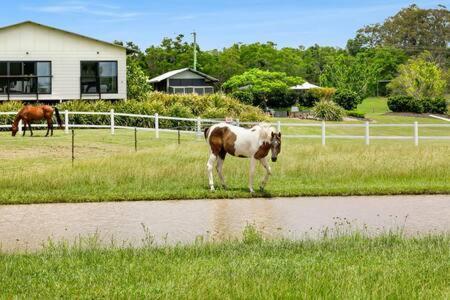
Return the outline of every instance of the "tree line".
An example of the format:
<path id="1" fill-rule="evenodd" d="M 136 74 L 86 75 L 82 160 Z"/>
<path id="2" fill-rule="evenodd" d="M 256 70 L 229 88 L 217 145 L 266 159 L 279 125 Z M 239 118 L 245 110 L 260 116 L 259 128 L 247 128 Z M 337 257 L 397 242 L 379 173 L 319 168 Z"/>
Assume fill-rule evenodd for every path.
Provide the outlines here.
<path id="1" fill-rule="evenodd" d="M 397 77 L 399 65 L 405 64 L 411 57 L 420 55 L 423 51 L 427 51 L 433 59 L 443 70 L 447 70 L 450 64 L 450 52 L 448 46 L 450 39 L 450 14 L 447 8 L 441 5 L 431 9 L 422 9 L 414 4 L 401 10 L 381 23 L 365 26 L 357 31 L 355 37 L 348 41 L 346 48 L 332 47 L 315 45 L 310 47 L 286 47 L 280 48 L 273 42 L 245 44 L 237 43 L 223 49 L 203 50 L 197 44 L 198 62 L 197 67 L 201 71 L 217 78 L 221 86 L 233 77 L 254 69 L 265 71 L 284 73 L 288 79 L 299 78 L 319 85 L 350 90 L 356 93 L 362 98 L 384 92 L 385 83 Z M 151 46 L 143 51 L 132 42 L 124 43 L 128 47 L 133 49 L 137 52 L 129 57 L 129 63 L 141 69 L 146 76 L 153 77 L 172 70 L 192 66 L 194 45 L 181 34 L 173 38 L 164 38 L 160 45 Z"/>

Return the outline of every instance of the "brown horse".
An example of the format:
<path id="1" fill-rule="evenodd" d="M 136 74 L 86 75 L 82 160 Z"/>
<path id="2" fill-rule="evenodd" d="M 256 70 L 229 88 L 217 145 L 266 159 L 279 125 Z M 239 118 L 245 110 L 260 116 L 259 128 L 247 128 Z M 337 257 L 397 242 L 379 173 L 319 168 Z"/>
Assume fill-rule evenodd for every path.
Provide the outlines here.
<path id="1" fill-rule="evenodd" d="M 62 121 L 58 110 L 55 106 L 54 108 L 48 105 L 36 106 L 26 105 L 18 112 L 12 125 L 12 136 L 15 136 L 19 128 L 19 123 L 22 119 L 24 126 L 23 135 L 24 137 L 27 125 L 30 131 L 32 137 L 33 135 L 31 124 L 34 121 L 39 121 L 45 119 L 47 120 L 47 131 L 46 136 L 48 136 L 50 130 L 53 137 L 53 121 L 52 119 L 54 111 L 56 116 L 59 127 L 62 128 Z"/>

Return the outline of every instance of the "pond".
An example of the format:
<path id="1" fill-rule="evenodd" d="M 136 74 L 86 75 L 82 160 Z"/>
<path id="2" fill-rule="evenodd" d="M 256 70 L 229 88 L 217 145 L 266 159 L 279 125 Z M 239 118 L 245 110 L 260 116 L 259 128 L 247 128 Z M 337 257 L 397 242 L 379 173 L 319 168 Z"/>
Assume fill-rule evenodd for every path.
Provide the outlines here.
<path id="1" fill-rule="evenodd" d="M 312 197 L 261 199 L 209 200 L 159 201 L 62 204 L 11 205 L 0 206 L 0 246 L 3 251 L 19 251 L 40 249 L 49 238 L 55 241 L 65 240 L 71 242 L 78 237 L 96 235 L 105 243 L 110 243 L 112 239 L 136 246 L 141 245 L 144 237 L 151 235 L 157 244 L 191 243 L 200 237 L 210 240 L 220 240 L 239 237 L 247 224 L 252 224 L 267 236 L 301 239 L 307 237 L 315 238 L 322 235 L 326 229 L 345 231 L 364 230 L 372 234 L 391 230 L 402 230 L 408 235 L 450 231 L 450 195 L 435 195 L 433 196 L 374 196 L 342 197 Z"/>

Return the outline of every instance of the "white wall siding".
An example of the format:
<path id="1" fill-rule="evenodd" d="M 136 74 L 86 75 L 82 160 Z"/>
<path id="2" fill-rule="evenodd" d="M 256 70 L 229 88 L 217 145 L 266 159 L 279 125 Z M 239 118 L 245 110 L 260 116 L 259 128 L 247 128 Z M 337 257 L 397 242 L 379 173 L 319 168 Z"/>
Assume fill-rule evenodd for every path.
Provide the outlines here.
<path id="1" fill-rule="evenodd" d="M 118 94 L 101 94 L 102 99 L 126 99 L 126 50 L 122 48 L 61 31 L 55 30 L 30 23 L 26 23 L 21 25 L 5 29 L 0 31 L 0 61 L 51 61 L 52 75 L 52 95 L 46 95 L 42 94 L 38 96 L 42 100 L 67 100 L 80 99 L 80 62 L 92 60 L 99 61 L 117 61 L 118 65 Z M 35 100 L 37 95 L 16 95 L 10 94 L 10 100 Z M 83 95 L 83 98 L 90 99 L 94 98 L 98 100 L 98 95 Z M 8 95 L 0 95 L 0 100 L 6 100 Z"/>

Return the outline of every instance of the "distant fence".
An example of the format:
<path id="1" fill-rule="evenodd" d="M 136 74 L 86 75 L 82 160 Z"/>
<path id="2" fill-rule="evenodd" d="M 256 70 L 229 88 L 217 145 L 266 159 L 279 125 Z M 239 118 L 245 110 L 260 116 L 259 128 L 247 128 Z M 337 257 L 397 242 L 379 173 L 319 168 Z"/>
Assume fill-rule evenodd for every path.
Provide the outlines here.
<path id="1" fill-rule="evenodd" d="M 147 131 L 154 131 L 156 138 L 160 138 L 160 132 L 177 132 L 181 131 L 187 133 L 196 134 L 199 139 L 203 134 L 202 127 L 213 124 L 223 122 L 223 120 L 206 119 L 196 118 L 187 118 L 160 116 L 157 114 L 149 115 L 118 113 L 113 110 L 106 112 L 73 112 L 65 110 L 61 113 L 64 118 L 64 130 L 67 135 L 72 128 L 110 129 L 111 134 L 115 135 L 115 129 L 127 129 Z M 450 140 L 450 136 L 419 136 L 419 128 L 433 127 L 450 128 L 450 124 L 420 124 L 416 122 L 409 124 L 371 124 L 367 122 L 359 124 L 343 124 L 320 122 L 322 123 L 283 123 L 279 121 L 275 123 L 270 124 L 276 128 L 279 133 L 283 127 L 319 127 L 321 134 L 317 135 L 300 135 L 286 134 L 282 137 L 291 138 L 314 138 L 321 139 L 322 145 L 326 144 L 327 139 L 359 139 L 364 140 L 365 144 L 369 145 L 371 140 L 409 140 L 413 141 L 415 145 L 419 145 L 419 140 Z M 109 124 L 105 125 L 93 124 L 70 124 L 70 115 L 100 115 L 109 117 Z M 408 136 L 370 135 L 371 129 L 379 127 L 405 127 L 413 129 L 413 134 Z M 154 127 L 141 127 L 121 126 L 115 125 L 115 117 L 124 117 L 152 119 Z M 327 128 L 359 128 L 364 128 L 364 135 L 327 135 Z M 193 126 L 180 128 L 160 128 L 160 120 L 172 120 L 177 121 L 192 122 Z M 238 120 L 231 122 L 236 125 L 254 125 L 258 122 L 240 122 Z M 0 112 L 0 115 L 16 115 L 16 112 Z M 46 124 L 33 124 L 32 127 L 46 127 Z M 11 128 L 11 125 L 0 125 L 0 128 Z M 19 125 L 19 133 L 22 133 L 22 121 Z"/>

